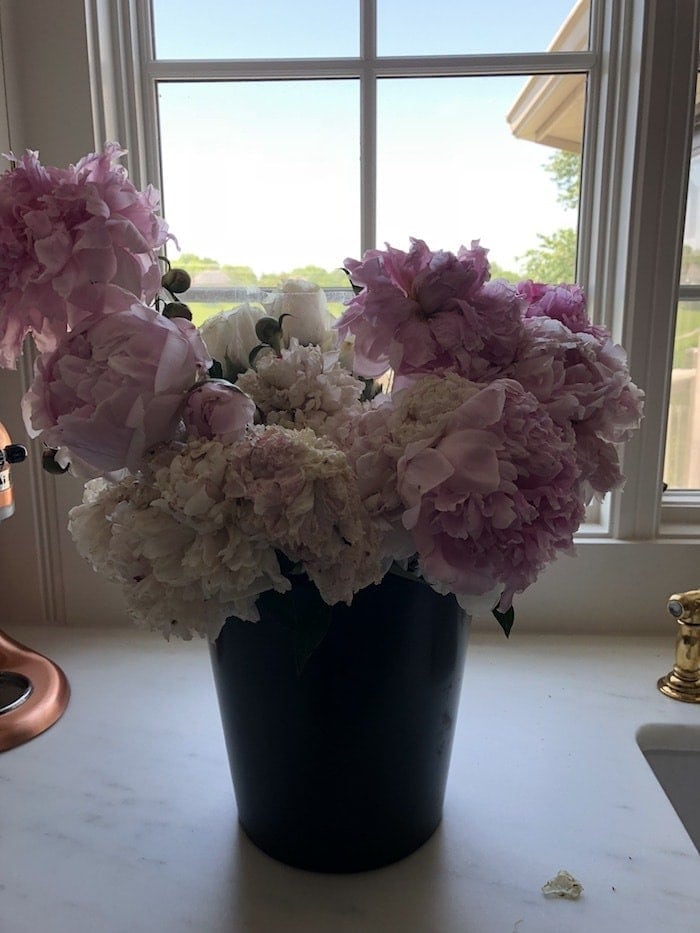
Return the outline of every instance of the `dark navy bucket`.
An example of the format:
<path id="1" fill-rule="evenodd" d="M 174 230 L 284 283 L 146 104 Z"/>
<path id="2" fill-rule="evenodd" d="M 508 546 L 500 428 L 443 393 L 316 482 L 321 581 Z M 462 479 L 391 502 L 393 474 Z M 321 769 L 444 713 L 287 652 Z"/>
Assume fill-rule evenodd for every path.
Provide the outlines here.
<path id="1" fill-rule="evenodd" d="M 210 652 L 241 826 L 255 844 L 272 857 L 295 867 L 322 872 L 354 872 L 380 867 L 409 855 L 431 836 L 441 820 L 470 621 L 452 596 L 440 596 L 422 582 L 389 573 L 381 584 L 359 591 L 350 607 L 341 603 L 328 610 L 307 577 L 294 577 L 294 594 L 263 594 L 258 601 L 261 617 L 257 624 L 229 618 Z M 299 671 L 296 657 L 294 616 L 299 620 L 326 611 L 332 613 L 328 632 Z"/>

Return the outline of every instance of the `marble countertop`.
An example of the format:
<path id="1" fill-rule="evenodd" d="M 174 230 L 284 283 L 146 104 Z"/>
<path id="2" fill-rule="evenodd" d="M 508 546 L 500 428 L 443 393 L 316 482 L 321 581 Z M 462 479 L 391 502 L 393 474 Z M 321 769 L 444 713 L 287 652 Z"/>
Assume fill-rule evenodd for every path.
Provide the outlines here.
<path id="1" fill-rule="evenodd" d="M 206 644 L 171 642 L 133 629 L 15 628 L 6 632 L 55 660 L 71 680 L 72 698 L 64 717 L 42 736 L 0 755 L 0 932 L 5 933 L 238 933 L 594 933 L 633 930 L 637 933 L 683 933 L 700 927 L 700 858 L 634 741 L 637 728 L 649 722 L 700 723 L 700 707 L 667 699 L 656 690 L 656 680 L 673 665 L 673 638 L 545 636 L 472 632 L 443 822 L 431 840 L 409 858 L 381 870 L 355 875 L 318 875 L 280 865 L 257 850 L 239 830 Z M 584 893 L 577 901 L 545 899 L 540 888 L 562 868 L 582 882 Z"/>

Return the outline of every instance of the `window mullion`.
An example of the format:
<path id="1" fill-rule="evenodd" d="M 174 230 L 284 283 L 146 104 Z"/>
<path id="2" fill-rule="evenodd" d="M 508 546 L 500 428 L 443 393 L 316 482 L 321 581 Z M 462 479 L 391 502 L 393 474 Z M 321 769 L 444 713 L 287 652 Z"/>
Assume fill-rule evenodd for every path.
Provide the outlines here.
<path id="1" fill-rule="evenodd" d="M 377 46 L 376 23 L 376 0 L 361 0 L 360 11 L 360 45 L 362 68 L 360 79 L 360 179 L 361 253 L 376 245 L 377 150 L 377 81 L 375 69 Z"/>
<path id="2" fill-rule="evenodd" d="M 564 52 L 476 54 L 454 55 L 380 56 L 363 53 L 360 57 L 255 59 L 225 59 L 151 60 L 147 66 L 149 74 L 156 79 L 187 80 L 193 78 L 200 80 L 276 80 L 312 78 L 316 79 L 354 77 L 361 69 L 363 61 L 375 63 L 377 75 L 381 77 L 449 77 L 568 74 L 587 73 L 595 59 L 594 53 L 586 51 L 568 51 Z M 367 39 L 361 46 L 368 49 Z"/>

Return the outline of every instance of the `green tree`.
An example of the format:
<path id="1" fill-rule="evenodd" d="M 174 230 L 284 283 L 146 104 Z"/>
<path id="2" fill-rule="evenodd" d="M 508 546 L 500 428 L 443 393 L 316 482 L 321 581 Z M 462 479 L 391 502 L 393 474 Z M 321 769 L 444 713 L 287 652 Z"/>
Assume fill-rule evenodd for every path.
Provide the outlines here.
<path id="1" fill-rule="evenodd" d="M 577 210 L 579 201 L 580 186 L 581 159 L 579 154 L 563 150 L 558 150 L 550 156 L 545 165 L 545 169 L 553 179 L 558 189 L 557 201 L 569 210 Z"/>
<path id="2" fill-rule="evenodd" d="M 281 282 L 290 276 L 286 273 L 277 273 L 267 272 L 261 274 L 258 278 L 258 285 L 265 287 L 275 287 L 281 284 Z"/>
<path id="3" fill-rule="evenodd" d="M 220 265 L 216 260 L 206 257 L 200 257 L 192 253 L 182 253 L 173 264 L 178 267 L 183 268 L 192 276 L 199 272 L 220 269 Z"/>
<path id="4" fill-rule="evenodd" d="M 523 257 L 519 257 L 523 262 L 526 277 L 539 282 L 546 282 L 556 284 L 573 281 L 575 277 L 576 265 L 576 231 L 572 228 L 561 228 L 549 235 L 538 234 L 539 247 L 528 250 Z"/>
<path id="5" fill-rule="evenodd" d="M 490 262 L 490 271 L 492 279 L 504 279 L 510 282 L 515 283 L 519 282 L 524 277 L 521 274 L 507 270 L 494 262 Z"/>
<path id="6" fill-rule="evenodd" d="M 270 287 L 278 286 L 287 279 L 303 279 L 325 288 L 348 287 L 348 280 L 346 274 L 340 269 L 327 270 L 314 265 L 308 265 L 303 267 L 298 267 L 291 270 L 272 273 L 268 272 L 261 274 L 258 281 L 261 286 Z"/>
<path id="7" fill-rule="evenodd" d="M 304 279 L 314 283 L 322 287 L 349 287 L 348 277 L 340 267 L 332 270 L 328 270 L 312 265 L 308 265 L 304 267 L 296 268 L 291 272 L 289 277 Z"/>
<path id="8" fill-rule="evenodd" d="M 518 257 L 518 261 L 522 262 L 525 276 L 534 280 L 557 283 L 574 281 L 576 273 L 576 260 L 577 238 L 575 228 L 569 227 L 559 229 L 550 234 L 538 234 L 539 246 L 530 249 L 522 256 Z M 558 150 L 549 157 L 544 166 L 545 170 L 550 176 L 558 189 L 557 198 L 558 202 L 568 209 L 574 211 L 578 209 L 580 190 L 580 179 L 581 161 L 580 154 Z"/>
<path id="9" fill-rule="evenodd" d="M 224 273 L 228 276 L 233 286 L 254 286 L 258 284 L 258 277 L 251 267 L 247 266 L 224 264 L 221 268 Z"/>

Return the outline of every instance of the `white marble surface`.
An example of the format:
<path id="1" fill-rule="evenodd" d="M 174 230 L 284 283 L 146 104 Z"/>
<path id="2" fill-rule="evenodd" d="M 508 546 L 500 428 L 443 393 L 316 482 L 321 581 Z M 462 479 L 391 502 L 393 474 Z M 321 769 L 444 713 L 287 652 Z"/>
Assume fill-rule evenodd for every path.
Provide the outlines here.
<path id="1" fill-rule="evenodd" d="M 239 830 L 205 644 L 172 643 L 134 630 L 15 628 L 7 632 L 50 656 L 65 669 L 73 690 L 65 716 L 41 737 L 0 755 L 0 933 L 238 933 L 585 933 L 685 933 L 700 929 L 700 858 L 634 742 L 638 726 L 652 722 L 700 723 L 700 707 L 668 700 L 654 686 L 673 663 L 673 638 L 556 636 L 472 634 L 443 824 L 423 849 L 394 866 L 361 875 L 323 876 L 288 868 L 261 854 Z M 585 887 L 579 901 L 546 900 L 539 889 L 561 868 L 570 871 Z"/>

